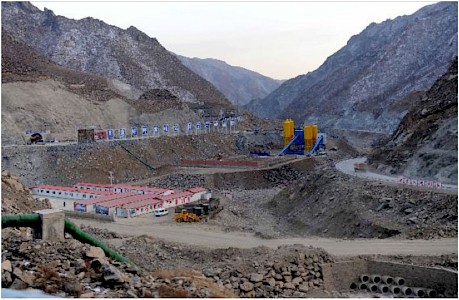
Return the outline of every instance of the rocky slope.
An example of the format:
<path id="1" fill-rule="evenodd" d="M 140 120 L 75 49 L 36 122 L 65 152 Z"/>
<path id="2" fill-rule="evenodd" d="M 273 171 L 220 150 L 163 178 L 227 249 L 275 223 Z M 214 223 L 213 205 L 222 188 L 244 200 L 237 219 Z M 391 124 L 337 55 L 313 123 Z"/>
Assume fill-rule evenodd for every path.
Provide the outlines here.
<path id="1" fill-rule="evenodd" d="M 52 208 L 48 200 L 39 201 L 33 199 L 29 189 L 25 188 L 16 176 L 11 175 L 8 171 L 3 171 L 1 175 L 2 184 L 1 201 L 2 205 L 1 210 L 2 213 L 10 214 L 27 213 L 31 213 L 37 210 Z"/>
<path id="2" fill-rule="evenodd" d="M 185 103 L 163 90 L 150 91 L 141 95 L 140 99 L 136 100 L 128 99 L 133 90 L 129 88 L 120 91 L 113 81 L 100 76 L 74 70 L 58 65 L 46 58 L 24 43 L 7 32 L 2 31 L 2 102 L 1 106 L 2 120 L 2 145 L 25 144 L 26 137 L 23 132 L 32 129 L 47 129 L 51 132 L 51 136 L 61 141 L 77 139 L 77 129 L 91 126 L 102 129 L 113 128 L 128 128 L 132 125 L 172 123 L 177 121 L 181 123 L 200 120 L 200 115 L 189 106 L 194 104 Z"/>
<path id="3" fill-rule="evenodd" d="M 369 162 L 382 171 L 389 173 L 403 174 L 408 177 L 413 178 L 436 180 L 446 183 L 457 184 L 458 162 L 458 120 L 457 116 L 458 94 L 458 66 L 456 57 L 445 74 L 439 78 L 412 110 L 404 117 L 397 129 L 389 139 L 381 142 L 369 157 Z"/>
<path id="4" fill-rule="evenodd" d="M 344 47 L 329 57 L 317 70 L 287 81 L 264 99 L 251 102 L 248 107 L 251 111 L 263 117 L 294 118 L 297 123 L 316 122 L 322 128 L 341 128 L 380 131 L 394 131 L 406 111 L 392 112 L 385 109 L 412 92 L 429 88 L 436 79 L 445 72 L 451 59 L 457 55 L 458 5 L 454 2 L 444 2 L 427 6 L 409 16 L 403 16 L 377 24 L 373 23 L 359 34 L 352 37 Z"/>
<path id="5" fill-rule="evenodd" d="M 262 75 L 256 72 L 245 69 L 241 67 L 232 66 L 221 60 L 206 58 L 208 59 L 192 58 L 176 55 L 182 63 L 194 72 L 210 82 L 230 100 L 235 105 L 244 105 L 255 99 L 261 99 L 265 97 L 281 85 L 282 81 L 273 79 Z"/>
<path id="6" fill-rule="evenodd" d="M 118 88 L 120 92 L 127 91 L 125 95 L 135 100 L 145 92 L 154 89 L 167 90 L 182 101 L 195 103 L 196 107 L 218 112 L 222 108 L 231 110 L 231 103 L 211 84 L 185 67 L 175 56 L 167 51 L 155 38 L 151 38 L 131 25 L 126 31 L 89 17 L 79 20 L 75 20 L 56 15 L 50 10 L 41 11 L 28 2 L 2 2 L 2 29 L 20 39 L 44 56 L 61 65 L 72 69 L 86 72 L 112 79 L 114 86 Z"/>

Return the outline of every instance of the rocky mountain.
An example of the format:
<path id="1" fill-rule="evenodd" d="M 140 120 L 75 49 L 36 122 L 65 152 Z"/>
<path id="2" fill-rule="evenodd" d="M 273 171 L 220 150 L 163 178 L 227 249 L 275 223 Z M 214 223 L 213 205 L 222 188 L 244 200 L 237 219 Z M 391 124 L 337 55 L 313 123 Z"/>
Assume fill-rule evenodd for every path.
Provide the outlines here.
<path id="1" fill-rule="evenodd" d="M 230 100 L 235 105 L 244 105 L 255 99 L 261 99 L 265 97 L 270 93 L 280 86 L 283 81 L 270 78 L 253 71 L 242 68 L 243 67 L 232 66 L 223 61 L 209 58 L 205 59 L 183 57 L 185 56 L 176 55 L 182 63 L 194 72 L 210 82 Z"/>
<path id="2" fill-rule="evenodd" d="M 2 119 L 1 134 L 2 146 L 14 144 L 25 144 L 27 137 L 24 132 L 31 129 L 49 130 L 51 135 L 45 138 L 54 138 L 60 141 L 77 140 L 77 128 L 84 128 L 90 125 L 100 129 L 115 128 L 128 128 L 132 125 L 153 124 L 196 121 L 200 119 L 199 113 L 189 107 L 196 104 L 181 101 L 166 90 L 150 90 L 142 94 L 137 100 L 129 99 L 126 95 L 131 93 L 134 89 L 127 85 L 100 76 L 71 69 L 61 66 L 44 57 L 19 39 L 10 35 L 8 32 L 2 31 L 2 92 L 1 113 Z M 125 88 L 120 91 L 120 86 Z"/>
<path id="3" fill-rule="evenodd" d="M 390 111 L 386 108 L 414 91 L 428 89 L 438 77 L 446 71 L 449 63 L 457 54 L 458 41 L 457 37 L 458 29 L 458 4 L 454 2 L 442 2 L 424 7 L 412 15 L 398 17 L 392 20 L 387 20 L 379 24 L 372 23 L 359 34 L 352 37 L 343 48 L 329 57 L 317 70 L 287 81 L 264 99 L 251 102 L 248 106 L 249 110 L 262 117 L 279 118 L 294 118 L 297 124 L 315 122 L 323 129 L 330 128 L 339 128 L 390 132 L 396 129 L 399 122 L 407 111 Z"/>
<path id="4" fill-rule="evenodd" d="M 131 99 L 138 99 L 142 94 L 151 90 L 166 90 L 182 101 L 194 103 L 197 108 L 219 111 L 221 108 L 232 109 L 231 104 L 213 85 L 187 68 L 172 54 L 163 47 L 156 39 L 149 36 L 132 26 L 124 30 L 89 17 L 79 20 L 69 19 L 61 16 L 57 16 L 50 10 L 46 9 L 42 11 L 28 2 L 2 2 L 2 29 L 21 40 L 45 57 L 60 65 L 73 69 L 109 78 L 120 93 Z"/>
<path id="5" fill-rule="evenodd" d="M 388 141 L 382 141 L 368 159 L 379 170 L 391 173 L 403 174 L 408 177 L 413 178 L 436 180 L 446 183 L 457 184 L 458 176 L 458 64 L 457 56 L 444 75 L 440 77 L 418 102 L 416 106 L 407 113 L 396 130 Z"/>

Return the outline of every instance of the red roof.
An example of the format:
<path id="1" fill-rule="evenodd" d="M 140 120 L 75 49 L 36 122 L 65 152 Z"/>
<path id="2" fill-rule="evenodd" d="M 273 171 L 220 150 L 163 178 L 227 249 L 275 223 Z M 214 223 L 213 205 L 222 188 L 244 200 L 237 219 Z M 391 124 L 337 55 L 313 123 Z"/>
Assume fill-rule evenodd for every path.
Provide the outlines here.
<path id="1" fill-rule="evenodd" d="M 40 185 L 36 186 L 31 188 L 33 188 L 49 190 L 61 191 L 79 193 L 91 194 L 100 195 L 109 195 L 113 194 L 112 192 L 91 190 L 79 189 L 72 187 L 59 186 L 47 185 Z"/>
<path id="2" fill-rule="evenodd" d="M 100 203 L 98 205 L 108 208 L 115 207 L 123 207 L 128 204 L 134 202 L 140 201 L 148 199 L 152 199 L 154 198 L 150 195 L 144 195 L 139 194 L 128 197 L 117 199 Z"/>
<path id="3" fill-rule="evenodd" d="M 176 199 L 180 197 L 184 197 L 193 195 L 193 193 L 186 191 L 182 192 L 180 192 L 168 195 L 162 195 L 157 197 L 162 200 L 167 200 Z"/>
<path id="4" fill-rule="evenodd" d="M 133 202 L 123 206 L 123 208 L 136 208 L 145 207 L 145 206 L 157 204 L 162 202 L 161 200 L 154 198 L 152 199 L 147 199 L 139 201 Z"/>
<path id="5" fill-rule="evenodd" d="M 102 184 L 86 183 L 77 183 L 73 185 L 75 186 L 74 187 L 79 186 L 94 187 L 107 188 L 111 188 L 113 187 L 109 184 Z"/>
<path id="6" fill-rule="evenodd" d="M 193 187 L 195 188 L 190 188 L 185 190 L 188 191 L 192 193 L 197 193 L 201 192 L 206 191 L 206 189 L 202 187 Z"/>
<path id="7" fill-rule="evenodd" d="M 118 199 L 121 199 L 138 195 L 137 193 L 129 193 L 113 194 L 114 193 L 111 194 L 103 197 L 91 199 L 82 199 L 77 202 L 82 204 L 89 205 L 95 204 L 102 203 Z"/>
<path id="8" fill-rule="evenodd" d="M 162 188 L 146 187 L 133 185 L 123 184 L 116 184 L 112 186 L 115 188 L 122 188 L 140 191 L 144 191 L 148 192 L 149 191 L 155 193 L 163 193 L 171 190 L 169 189 Z"/>

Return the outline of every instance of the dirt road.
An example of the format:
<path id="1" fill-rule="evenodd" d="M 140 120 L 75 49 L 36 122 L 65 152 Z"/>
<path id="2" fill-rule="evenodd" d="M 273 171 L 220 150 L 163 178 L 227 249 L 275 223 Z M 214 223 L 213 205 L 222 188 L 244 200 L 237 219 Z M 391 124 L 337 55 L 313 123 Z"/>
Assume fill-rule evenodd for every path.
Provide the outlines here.
<path id="1" fill-rule="evenodd" d="M 414 187 L 405 184 L 401 184 L 401 180 L 404 176 L 389 176 L 368 171 L 362 172 L 354 172 L 354 163 L 366 163 L 366 157 L 360 157 L 341 161 L 336 164 L 336 169 L 346 174 L 370 180 L 378 181 L 382 182 L 386 184 L 394 184 L 403 186 L 407 187 Z M 458 185 L 443 184 L 441 189 L 422 187 L 422 189 L 431 190 L 437 192 L 441 192 L 453 194 L 457 194 L 458 190 Z"/>
<path id="2" fill-rule="evenodd" d="M 258 246 L 265 246 L 276 249 L 279 245 L 288 245 L 299 244 L 323 248 L 332 255 L 343 256 L 369 255 L 373 254 L 390 255 L 431 255 L 458 254 L 458 238 L 427 240 L 374 239 L 365 239 L 345 240 L 313 237 L 309 238 L 263 239 L 257 237 L 253 234 L 238 232 L 225 232 L 204 223 L 186 224 L 176 224 L 169 221 L 170 216 L 163 219 L 147 215 L 129 219 L 119 219 L 114 223 L 102 223 L 90 220 L 72 219 L 78 225 L 83 224 L 124 234 L 137 236 L 142 235 L 148 235 L 168 241 L 210 248 L 226 248 L 230 247 L 241 248 L 250 248 Z"/>

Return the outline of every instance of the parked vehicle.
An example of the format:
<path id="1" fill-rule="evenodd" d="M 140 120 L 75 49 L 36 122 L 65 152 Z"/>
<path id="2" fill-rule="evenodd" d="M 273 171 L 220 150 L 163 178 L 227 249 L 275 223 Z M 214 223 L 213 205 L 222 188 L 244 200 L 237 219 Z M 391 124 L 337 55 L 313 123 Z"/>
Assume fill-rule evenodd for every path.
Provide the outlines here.
<path id="1" fill-rule="evenodd" d="M 158 209 L 154 209 L 154 214 L 156 217 L 160 217 L 168 214 L 168 210 L 165 208 L 156 208 Z"/>

